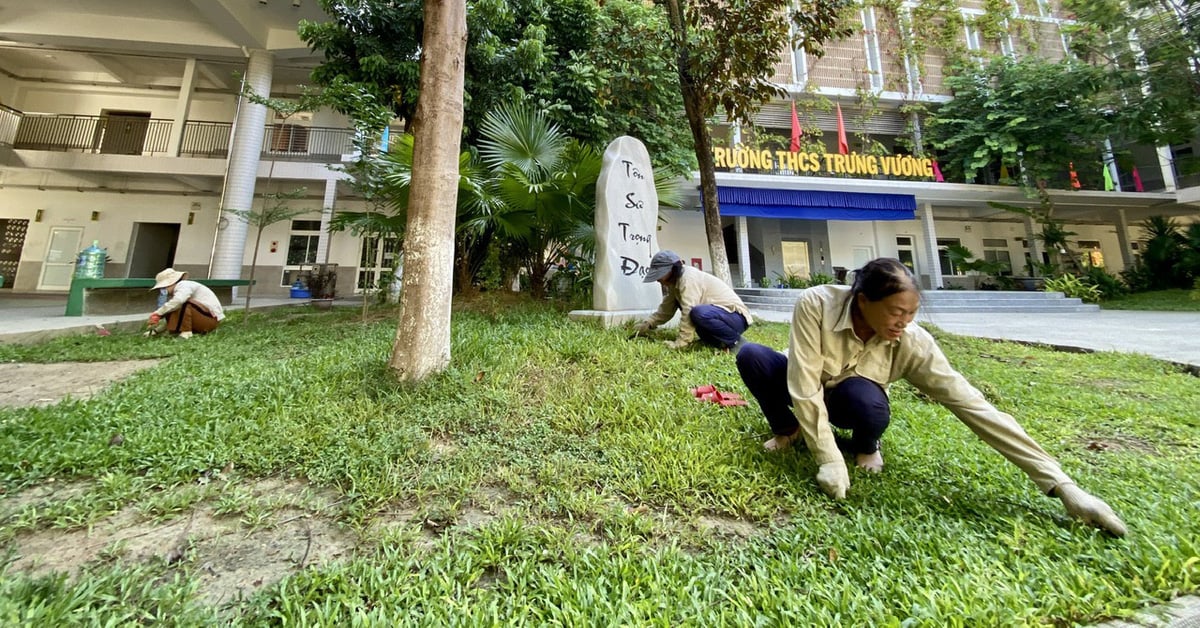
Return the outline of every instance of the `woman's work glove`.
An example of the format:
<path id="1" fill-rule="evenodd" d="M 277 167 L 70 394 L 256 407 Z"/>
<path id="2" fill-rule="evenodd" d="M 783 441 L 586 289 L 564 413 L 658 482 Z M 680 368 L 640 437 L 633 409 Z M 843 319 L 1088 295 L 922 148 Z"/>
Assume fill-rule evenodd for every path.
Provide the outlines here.
<path id="1" fill-rule="evenodd" d="M 668 347 L 672 349 L 681 349 L 688 346 L 689 342 L 683 341 L 677 339 L 673 341 L 664 341 L 664 344 Z"/>
<path id="2" fill-rule="evenodd" d="M 1068 514 L 1087 524 L 1101 528 L 1118 537 L 1124 536 L 1127 530 L 1125 525 L 1104 501 L 1087 493 L 1071 482 L 1057 486 L 1055 492 L 1062 502 Z"/>
<path id="3" fill-rule="evenodd" d="M 816 478 L 818 484 L 824 492 L 835 499 L 844 499 L 850 484 L 849 476 L 845 463 L 839 460 L 825 463 L 820 465 Z"/>
<path id="4" fill-rule="evenodd" d="M 650 322 L 645 320 L 638 323 L 634 326 L 634 331 L 640 334 L 645 333 L 651 329 Z"/>

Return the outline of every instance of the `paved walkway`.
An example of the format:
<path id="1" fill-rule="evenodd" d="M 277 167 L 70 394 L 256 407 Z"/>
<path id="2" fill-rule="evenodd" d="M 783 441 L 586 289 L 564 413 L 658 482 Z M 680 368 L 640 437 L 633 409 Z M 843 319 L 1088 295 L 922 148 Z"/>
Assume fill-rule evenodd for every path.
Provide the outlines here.
<path id="1" fill-rule="evenodd" d="M 1103 310 L 1093 313 L 1064 314 L 1050 313 L 959 313 L 953 314 L 919 312 L 917 321 L 930 324 L 950 333 L 994 339 L 1043 344 L 1069 350 L 1112 351 L 1144 354 L 1184 366 L 1195 374 L 1200 375 L 1200 312 L 1152 312 L 1113 310 Z M 788 322 L 792 314 L 780 312 L 754 311 L 756 319 L 765 321 Z"/>

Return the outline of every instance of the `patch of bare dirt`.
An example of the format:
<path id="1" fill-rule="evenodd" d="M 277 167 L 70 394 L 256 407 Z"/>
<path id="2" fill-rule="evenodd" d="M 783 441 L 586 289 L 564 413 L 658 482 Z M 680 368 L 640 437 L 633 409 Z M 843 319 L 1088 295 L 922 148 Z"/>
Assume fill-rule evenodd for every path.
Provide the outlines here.
<path id="1" fill-rule="evenodd" d="M 144 369 L 157 365 L 162 360 L 131 360 L 87 363 L 72 362 L 47 364 L 19 363 L 0 363 L 0 406 L 11 407 L 45 406 L 54 404 L 69 396 L 76 399 L 87 399 L 110 385 Z"/>
<path id="2" fill-rule="evenodd" d="M 357 547 L 356 535 L 340 528 L 333 518 L 321 510 L 335 505 L 328 494 L 314 491 L 301 481 L 266 480 L 249 486 L 257 502 L 271 509 L 270 516 L 250 527 L 236 515 L 218 516 L 209 502 L 182 516 L 164 521 L 147 520 L 134 505 L 90 527 L 77 530 L 46 529 L 18 534 L 12 541 L 16 556 L 9 569 L 37 576 L 53 572 L 77 573 L 84 565 L 108 560 L 143 562 L 159 558 L 171 563 L 187 561 L 200 583 L 199 599 L 213 606 L 240 599 L 308 566 L 349 557 Z M 21 495 L 20 499 L 32 504 L 37 497 Z"/>
<path id="3" fill-rule="evenodd" d="M 1095 452 L 1108 452 L 1131 451 L 1139 453 L 1153 455 L 1158 453 L 1154 445 L 1145 439 L 1125 434 L 1116 434 L 1103 437 L 1090 437 L 1083 439 L 1084 446 L 1087 450 Z"/>
<path id="4" fill-rule="evenodd" d="M 735 537 L 745 539 L 760 535 L 762 531 L 755 524 L 743 520 L 720 516 L 709 515 L 699 517 L 697 524 L 700 530 L 716 534 L 720 536 Z"/>

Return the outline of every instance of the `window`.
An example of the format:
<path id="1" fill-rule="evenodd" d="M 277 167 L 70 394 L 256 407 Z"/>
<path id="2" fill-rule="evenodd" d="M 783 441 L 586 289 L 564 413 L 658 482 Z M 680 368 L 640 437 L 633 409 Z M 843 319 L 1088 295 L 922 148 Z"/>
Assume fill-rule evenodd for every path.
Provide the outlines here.
<path id="1" fill-rule="evenodd" d="M 938 238 L 936 241 L 938 249 L 938 258 L 940 269 L 942 275 L 954 275 L 961 274 L 951 261 L 946 251 L 946 247 L 954 245 L 959 245 L 961 242 L 959 238 Z"/>
<path id="2" fill-rule="evenodd" d="M 291 224 L 291 229 L 283 272 L 281 278 L 281 286 L 290 286 L 304 266 L 310 266 L 317 263 L 317 248 L 321 234 L 321 222 L 317 220 L 294 220 Z"/>
<path id="3" fill-rule="evenodd" d="M 1105 267 L 1104 258 L 1099 241 L 1079 240 L 1077 243 L 1079 248 L 1082 260 L 1086 265 L 1099 268 Z"/>
<path id="4" fill-rule="evenodd" d="M 990 262 L 996 262 L 1004 264 L 1005 269 L 1001 271 L 1000 275 L 1011 275 L 1013 272 L 1010 253 L 1008 249 L 1007 240 L 1000 238 L 985 238 L 982 240 L 983 248 L 983 260 Z"/>
<path id="5" fill-rule="evenodd" d="M 1016 53 L 1014 43 L 1009 28 L 1009 23 L 1006 18 L 1003 23 L 1005 33 L 1000 37 L 999 42 L 1001 54 L 1008 57 L 1015 57 Z"/>
<path id="6" fill-rule="evenodd" d="M 979 29 L 975 25 L 970 17 L 964 16 L 968 18 L 964 21 L 965 37 L 965 42 L 969 51 L 977 51 L 981 50 L 981 38 Z"/>
<path id="7" fill-rule="evenodd" d="M 923 86 L 919 70 L 920 65 L 917 59 L 910 54 L 906 53 L 903 60 L 907 79 L 910 97 L 923 95 Z M 901 38 L 905 41 L 913 41 L 911 6 L 903 6 L 900 22 Z"/>
<path id="8" fill-rule="evenodd" d="M 897 250 L 897 259 L 906 266 L 915 275 L 917 271 L 915 263 L 914 244 L 914 238 L 911 236 L 896 236 Z"/>
<path id="9" fill-rule="evenodd" d="M 859 12 L 862 18 L 867 70 L 870 77 L 870 84 L 872 91 L 879 91 L 883 89 L 883 74 L 878 35 L 876 28 L 875 11 L 874 7 L 867 7 Z"/>

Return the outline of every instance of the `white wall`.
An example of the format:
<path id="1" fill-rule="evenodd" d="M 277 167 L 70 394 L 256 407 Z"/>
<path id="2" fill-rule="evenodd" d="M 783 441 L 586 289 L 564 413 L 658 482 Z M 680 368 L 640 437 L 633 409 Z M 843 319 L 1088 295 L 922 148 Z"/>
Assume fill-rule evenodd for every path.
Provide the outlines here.
<path id="1" fill-rule="evenodd" d="M 701 258 L 704 271 L 711 272 L 713 268 L 706 238 L 703 211 L 660 209 L 660 217 L 666 221 L 660 220 L 657 239 L 660 250 L 665 249 L 671 250 L 678 254 L 685 263 L 690 264 L 693 258 Z"/>

